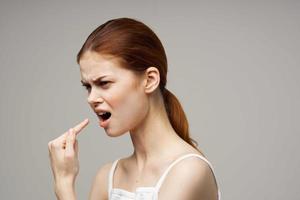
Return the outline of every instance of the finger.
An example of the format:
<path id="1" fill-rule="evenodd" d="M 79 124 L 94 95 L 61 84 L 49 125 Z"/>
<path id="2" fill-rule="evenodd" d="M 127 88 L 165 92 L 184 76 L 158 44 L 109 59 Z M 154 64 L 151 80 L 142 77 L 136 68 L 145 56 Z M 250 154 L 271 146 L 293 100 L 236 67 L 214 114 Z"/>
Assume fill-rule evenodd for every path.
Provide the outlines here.
<path id="1" fill-rule="evenodd" d="M 74 147 L 76 155 L 78 155 L 78 140 L 76 138 L 75 142 Z"/>
<path id="2" fill-rule="evenodd" d="M 89 122 L 89 121 L 90 120 L 86 119 L 80 123 L 73 128 L 75 133 L 75 137 Z M 62 143 L 63 149 L 65 149 L 66 145 L 66 139 L 68 135 L 68 132 L 70 131 L 67 131 L 61 135 L 57 138 L 54 140 L 58 142 L 58 143 Z"/>
<path id="3" fill-rule="evenodd" d="M 86 119 L 80 123 L 73 128 L 76 135 L 78 135 L 83 128 L 86 127 L 89 122 L 89 121 L 90 120 Z"/>
<path id="4" fill-rule="evenodd" d="M 64 145 L 68 134 L 68 131 L 67 131 L 61 135 L 54 140 L 55 141 L 59 142 L 60 143 L 64 143 Z"/>
<path id="5" fill-rule="evenodd" d="M 70 130 L 69 128 L 68 134 L 66 140 L 66 145 L 65 150 L 66 150 L 65 152 L 67 156 L 73 156 L 74 154 L 74 145 L 76 137 L 75 134 L 74 130 L 71 128 Z"/>

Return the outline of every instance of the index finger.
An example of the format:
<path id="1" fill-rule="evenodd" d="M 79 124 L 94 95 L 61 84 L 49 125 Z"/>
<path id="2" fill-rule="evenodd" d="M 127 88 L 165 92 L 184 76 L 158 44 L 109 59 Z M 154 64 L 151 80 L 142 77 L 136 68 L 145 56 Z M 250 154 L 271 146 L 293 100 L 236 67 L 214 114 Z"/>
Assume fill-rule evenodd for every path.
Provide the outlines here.
<path id="1" fill-rule="evenodd" d="M 86 119 L 80 123 L 73 128 L 74 131 L 77 136 L 83 128 L 86 127 L 89 122 L 89 121 L 90 120 Z"/>

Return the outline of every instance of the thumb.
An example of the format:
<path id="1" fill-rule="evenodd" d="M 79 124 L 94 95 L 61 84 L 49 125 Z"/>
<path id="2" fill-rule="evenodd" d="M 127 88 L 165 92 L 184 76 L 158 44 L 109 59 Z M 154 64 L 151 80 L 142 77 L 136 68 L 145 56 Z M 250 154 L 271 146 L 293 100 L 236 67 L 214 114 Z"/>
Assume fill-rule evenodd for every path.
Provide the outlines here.
<path id="1" fill-rule="evenodd" d="M 74 145 L 76 137 L 75 134 L 74 130 L 72 129 L 73 128 L 69 129 L 66 140 L 66 148 L 65 155 L 68 157 L 73 157 L 74 155 Z"/>

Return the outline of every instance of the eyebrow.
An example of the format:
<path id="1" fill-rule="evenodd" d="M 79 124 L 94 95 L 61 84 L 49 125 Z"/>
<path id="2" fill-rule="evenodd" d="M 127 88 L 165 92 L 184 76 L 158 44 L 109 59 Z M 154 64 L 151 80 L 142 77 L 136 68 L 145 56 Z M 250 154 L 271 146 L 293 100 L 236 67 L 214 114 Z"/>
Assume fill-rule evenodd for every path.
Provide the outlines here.
<path id="1" fill-rule="evenodd" d="M 108 75 L 103 75 L 105 76 L 101 76 L 97 78 L 96 78 L 93 80 L 91 81 L 95 83 L 101 80 L 101 79 L 106 77 Z M 87 85 L 88 83 L 82 80 L 81 79 L 81 83 L 84 85 Z"/>

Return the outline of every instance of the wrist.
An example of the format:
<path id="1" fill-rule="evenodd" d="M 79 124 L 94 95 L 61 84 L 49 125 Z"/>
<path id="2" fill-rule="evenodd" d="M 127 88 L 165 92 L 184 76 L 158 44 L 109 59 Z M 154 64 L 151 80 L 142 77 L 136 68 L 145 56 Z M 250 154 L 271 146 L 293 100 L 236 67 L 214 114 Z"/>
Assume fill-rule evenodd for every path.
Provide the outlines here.
<path id="1" fill-rule="evenodd" d="M 55 181 L 55 185 L 54 187 L 55 193 L 57 197 L 59 200 L 70 199 L 74 200 L 76 199 L 75 190 L 75 181 L 71 180 L 73 179 L 69 179 L 63 178 L 65 179 L 60 179 Z"/>

